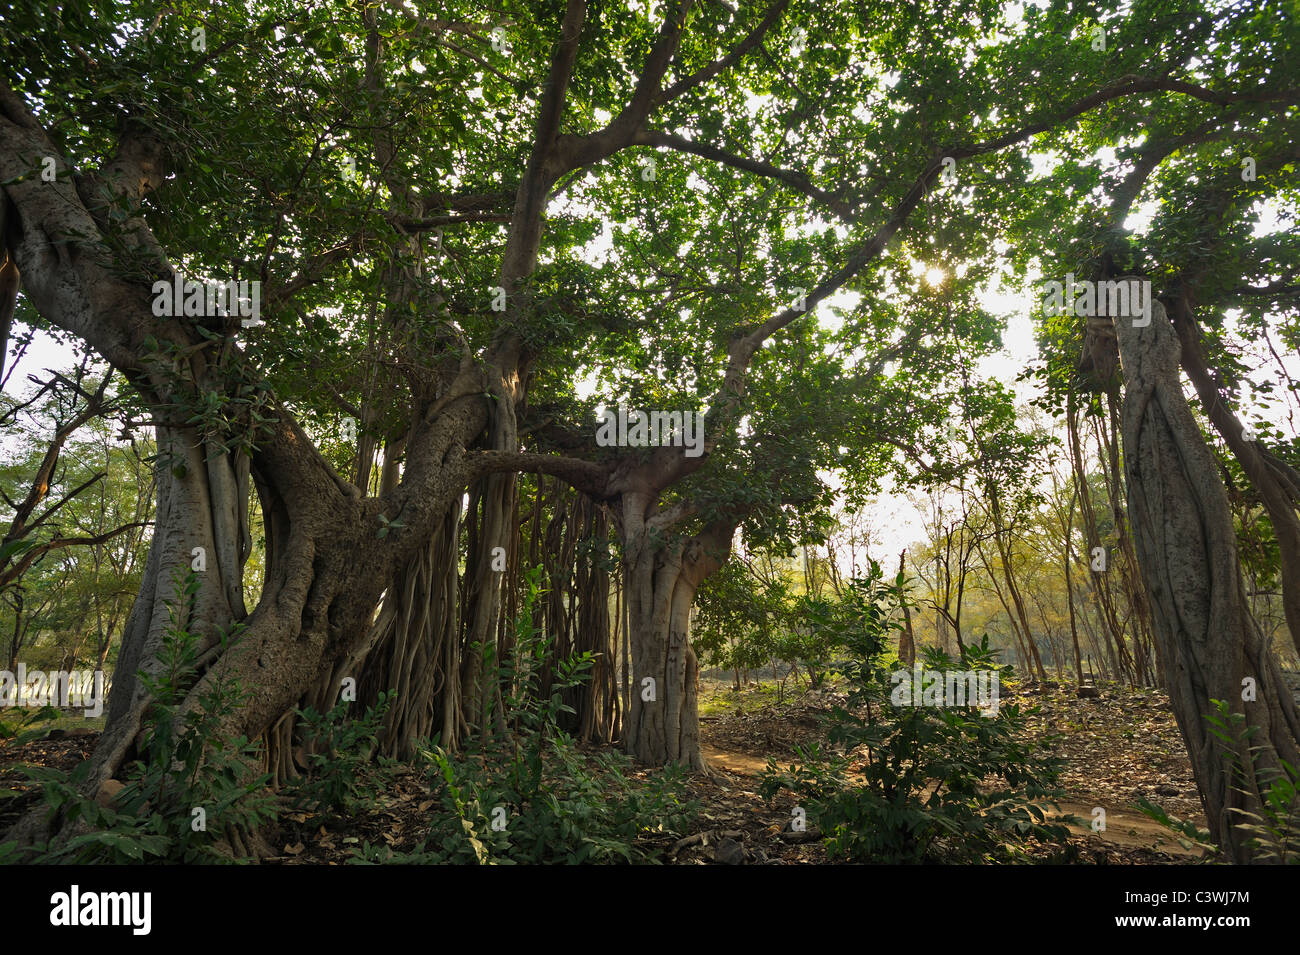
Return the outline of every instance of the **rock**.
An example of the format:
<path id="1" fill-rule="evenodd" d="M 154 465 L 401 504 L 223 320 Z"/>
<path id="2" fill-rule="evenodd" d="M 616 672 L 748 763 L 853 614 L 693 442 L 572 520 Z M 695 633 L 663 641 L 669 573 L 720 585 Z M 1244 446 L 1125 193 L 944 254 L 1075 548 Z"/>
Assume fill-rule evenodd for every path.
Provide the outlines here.
<path id="1" fill-rule="evenodd" d="M 714 862 L 731 865 L 741 865 L 747 861 L 745 849 L 734 839 L 727 838 L 720 841 L 714 851 Z"/>
<path id="2" fill-rule="evenodd" d="M 1176 787 L 1166 783 L 1155 786 L 1155 794 L 1159 796 L 1179 796 L 1180 790 Z"/>
<path id="3" fill-rule="evenodd" d="M 1079 698 L 1093 699 L 1097 699 L 1102 696 L 1098 687 L 1085 685 L 1078 688 L 1076 692 Z"/>
<path id="4" fill-rule="evenodd" d="M 80 737 L 87 737 L 95 735 L 96 731 L 85 727 L 78 727 L 67 730 L 65 735 L 69 738 Z"/>
<path id="5" fill-rule="evenodd" d="M 95 798 L 96 803 L 102 807 L 106 808 L 110 808 L 115 797 L 124 787 L 123 783 L 115 779 L 108 779 L 101 784 Z"/>

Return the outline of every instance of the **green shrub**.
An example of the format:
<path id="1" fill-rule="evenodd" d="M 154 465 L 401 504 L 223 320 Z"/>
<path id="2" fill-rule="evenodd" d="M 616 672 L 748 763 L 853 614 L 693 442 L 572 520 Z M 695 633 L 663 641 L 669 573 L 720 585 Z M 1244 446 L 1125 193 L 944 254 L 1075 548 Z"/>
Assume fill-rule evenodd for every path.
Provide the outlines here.
<path id="1" fill-rule="evenodd" d="M 47 705 L 37 708 L 17 708 L 13 714 L 7 718 L 0 718 L 0 743 L 20 746 L 44 738 L 56 727 L 56 721 L 64 716 L 59 709 Z"/>
<path id="2" fill-rule="evenodd" d="M 1045 743 L 1026 742 L 1025 715 L 1017 705 L 1003 704 L 995 716 L 983 716 L 975 706 L 891 706 L 892 683 L 885 664 L 889 657 L 887 634 L 894 628 L 892 611 L 905 597 L 902 577 L 888 583 L 874 562 L 865 578 L 855 582 L 856 625 L 842 636 L 853 658 L 839 668 L 849 687 L 847 705 L 834 707 L 828 719 L 829 740 L 836 750 L 827 754 L 819 747 L 797 750 L 801 763 L 782 771 L 772 759 L 760 789 L 767 799 L 786 789 L 804 801 L 809 825 L 819 824 L 831 856 L 862 862 L 989 861 L 1023 857 L 1023 845 L 1033 840 L 1064 842 L 1069 835 L 1062 816 L 1050 820 L 1043 806 L 1062 794 L 1056 786 L 1061 761 L 1042 754 Z M 1010 670 L 997 665 L 986 638 L 956 662 L 934 648 L 926 651 L 925 669 Z"/>
<path id="3" fill-rule="evenodd" d="M 159 656 L 163 665 L 159 675 L 138 674 L 153 699 L 143 718 L 145 740 L 141 756 L 124 770 L 125 784 L 107 808 L 81 793 L 76 784 L 84 778 L 78 770 L 71 775 L 41 766 L 25 770 L 29 777 L 42 783 L 51 817 L 60 816 L 66 829 L 90 829 L 25 851 L 25 861 L 40 863 L 231 862 L 230 852 L 219 845 L 222 838 L 249 831 L 274 818 L 273 800 L 266 788 L 270 776 L 252 772 L 259 755 L 256 746 L 244 737 L 226 741 L 217 734 L 221 724 L 242 702 L 245 695 L 234 681 L 217 678 L 188 712 L 180 716 L 181 704 L 196 681 L 199 637 L 188 629 L 199 584 L 195 573 L 175 576 L 174 600 L 168 603 L 169 620 Z M 222 635 L 223 645 L 238 631 Z"/>
<path id="4" fill-rule="evenodd" d="M 542 594 L 540 568 L 526 575 L 526 592 L 516 624 L 513 656 L 498 663 L 490 650 L 483 657 L 503 691 L 505 735 L 494 731 L 492 704 L 485 704 L 480 732 L 461 755 L 432 744 L 424 749 L 438 801 L 427 835 L 414 852 L 400 855 L 382 846 L 362 846 L 355 862 L 516 864 L 520 863 L 654 862 L 654 851 L 645 845 L 646 835 L 681 831 L 695 809 L 682 800 L 683 771 L 668 768 L 644 781 L 631 777 L 631 759 L 617 753 L 584 754 L 556 724 L 561 713 L 572 711 L 562 703 L 563 693 L 584 680 L 592 662 L 590 653 L 552 662 L 553 642 L 531 625 L 532 608 Z M 547 662 L 553 664 L 549 692 L 543 692 L 542 680 Z"/>
<path id="5" fill-rule="evenodd" d="M 1255 862 L 1277 864 L 1300 864 L 1300 769 L 1281 759 L 1276 770 L 1259 766 L 1255 748 L 1247 745 L 1253 772 L 1264 786 L 1261 812 L 1253 812 L 1235 807 L 1228 808 L 1234 815 L 1234 824 L 1251 838 L 1250 852 Z M 1244 714 L 1231 711 L 1226 701 L 1213 699 L 1214 712 L 1206 714 L 1210 732 L 1227 745 L 1224 756 L 1238 792 L 1249 792 L 1244 785 L 1245 770 L 1236 756 L 1237 747 L 1244 745 L 1259 727 L 1246 726 Z M 1221 849 L 1211 841 L 1211 832 L 1199 828 L 1193 822 L 1172 817 L 1162 808 L 1145 799 L 1139 799 L 1138 806 L 1143 813 L 1176 833 L 1183 847 L 1203 849 L 1211 858 L 1220 855 Z"/>
<path id="6" fill-rule="evenodd" d="M 391 761 L 382 760 L 377 764 L 371 758 L 376 748 L 385 715 L 395 696 L 393 692 L 379 693 L 377 702 L 357 718 L 348 718 L 349 703 L 341 702 L 324 715 L 309 707 L 295 711 L 302 721 L 304 742 L 309 765 L 306 774 L 284 786 L 283 793 L 297 808 L 349 815 L 377 796 L 391 779 Z"/>

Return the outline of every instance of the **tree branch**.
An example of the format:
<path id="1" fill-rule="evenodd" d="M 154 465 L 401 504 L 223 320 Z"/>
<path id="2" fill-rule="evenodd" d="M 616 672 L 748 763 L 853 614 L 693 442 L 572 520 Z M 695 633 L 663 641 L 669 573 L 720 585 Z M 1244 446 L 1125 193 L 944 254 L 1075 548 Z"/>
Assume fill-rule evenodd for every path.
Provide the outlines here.
<path id="1" fill-rule="evenodd" d="M 659 146 L 697 155 L 723 164 L 782 182 L 799 192 L 824 204 L 838 216 L 848 222 L 856 222 L 857 218 L 852 208 L 837 196 L 813 185 L 804 173 L 777 167 L 766 162 L 736 155 L 713 145 L 690 140 L 667 132 L 641 130 L 633 138 L 632 145 Z"/>
<path id="2" fill-rule="evenodd" d="M 544 474 L 559 478 L 578 490 L 599 501 L 608 500 L 611 496 L 607 487 L 610 471 L 606 466 L 579 459 L 560 456 L 521 452 L 493 451 L 482 451 L 466 456 L 466 464 L 472 476 L 477 477 L 492 473 L 513 472 Z"/>
<path id="3" fill-rule="evenodd" d="M 789 4 L 789 0 L 777 0 L 769 8 L 763 18 L 729 54 L 680 80 L 661 92 L 656 96 L 654 105 L 658 106 L 677 98 L 702 84 L 707 82 L 727 69 L 758 45 L 763 37 L 782 16 Z"/>

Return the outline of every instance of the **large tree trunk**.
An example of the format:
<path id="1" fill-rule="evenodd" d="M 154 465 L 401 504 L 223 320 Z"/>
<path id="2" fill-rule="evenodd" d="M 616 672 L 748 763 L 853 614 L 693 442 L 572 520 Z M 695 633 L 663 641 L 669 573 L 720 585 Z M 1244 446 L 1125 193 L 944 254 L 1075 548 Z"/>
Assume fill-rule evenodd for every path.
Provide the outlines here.
<path id="1" fill-rule="evenodd" d="M 707 575 L 719 567 L 729 550 L 733 527 L 713 527 L 698 536 L 663 543 L 646 523 L 635 520 L 636 494 L 624 498 L 624 578 L 627 597 L 632 668 L 631 696 L 625 735 L 627 752 L 646 765 L 680 764 L 699 772 L 709 771 L 700 748 L 698 713 L 698 660 L 689 642 L 690 611 L 697 589 Z"/>
<path id="2" fill-rule="evenodd" d="M 157 427 L 159 456 L 155 529 L 139 593 L 126 622 L 107 706 L 105 730 L 95 754 L 96 786 L 113 775 L 138 739 L 143 713 L 151 699 L 136 675 L 141 671 L 153 675 L 159 670 L 157 656 L 173 612 L 200 638 L 200 666 L 209 663 L 221 636 L 246 617 L 243 601 L 243 568 L 251 546 L 247 524 L 248 458 L 217 454 L 205 460 L 207 450 L 197 434 Z M 199 586 L 188 609 L 177 591 L 185 577 L 193 571 Z"/>
<path id="3" fill-rule="evenodd" d="M 1282 603 L 1289 631 L 1296 649 L 1300 652 L 1300 512 L 1300 476 L 1288 465 L 1254 440 L 1248 439 L 1241 423 L 1223 398 L 1220 379 L 1205 360 L 1189 293 L 1184 290 L 1173 304 L 1173 321 L 1181 345 L 1180 360 L 1196 390 L 1206 414 L 1238 461 L 1268 514 L 1278 546 L 1281 567 Z"/>
<path id="4" fill-rule="evenodd" d="M 1174 711 L 1189 752 L 1211 833 L 1229 859 L 1242 864 L 1251 860 L 1250 840 L 1238 811 L 1260 813 L 1269 778 L 1282 771 L 1281 761 L 1300 766 L 1300 717 L 1269 646 L 1247 611 L 1228 499 L 1212 455 L 1183 396 L 1179 375 L 1179 342 L 1162 305 L 1157 303 L 1149 325 L 1137 329 L 1127 317 L 1116 318 L 1115 325 L 1126 387 L 1122 424 L 1129 511 L 1139 562 L 1151 599 L 1153 627 Z M 1231 713 L 1241 715 L 1252 738 L 1229 743 L 1216 736 L 1206 718 L 1215 712 L 1212 700 L 1226 701 Z"/>

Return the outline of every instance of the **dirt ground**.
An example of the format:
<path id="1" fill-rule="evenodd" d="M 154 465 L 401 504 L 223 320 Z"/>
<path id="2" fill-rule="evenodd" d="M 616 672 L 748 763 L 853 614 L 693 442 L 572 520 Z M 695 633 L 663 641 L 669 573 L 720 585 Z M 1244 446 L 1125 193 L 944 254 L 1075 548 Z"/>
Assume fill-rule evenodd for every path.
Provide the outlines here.
<path id="1" fill-rule="evenodd" d="M 1177 819 L 1189 819 L 1202 828 L 1205 823 L 1190 764 L 1166 695 L 1156 691 L 1104 686 L 1100 698 L 1080 699 L 1071 688 L 1049 683 L 1040 687 L 1002 688 L 1003 701 L 1041 709 L 1028 719 L 1038 737 L 1053 732 L 1063 735 L 1052 751 L 1066 760 L 1061 782 L 1068 796 L 1056 804 L 1062 813 L 1076 815 L 1087 823 L 1070 827 L 1077 833 L 1071 840 L 1079 862 L 1103 864 L 1184 864 L 1204 857 L 1200 849 L 1183 847 L 1175 834 L 1135 809 L 1137 797 L 1145 797 Z M 820 716 L 843 699 L 832 691 L 808 693 L 791 705 L 773 705 L 764 694 L 759 705 L 747 708 L 744 693 L 736 694 L 729 684 L 721 681 L 702 688 L 707 708 L 722 712 L 701 719 L 706 760 L 717 770 L 719 795 L 729 795 L 728 789 L 746 792 L 766 767 L 769 755 L 785 766 L 794 759 L 794 746 L 815 740 Z M 1097 806 L 1105 810 L 1105 831 L 1094 832 L 1090 824 Z M 787 861 L 819 861 L 800 852 Z"/>

